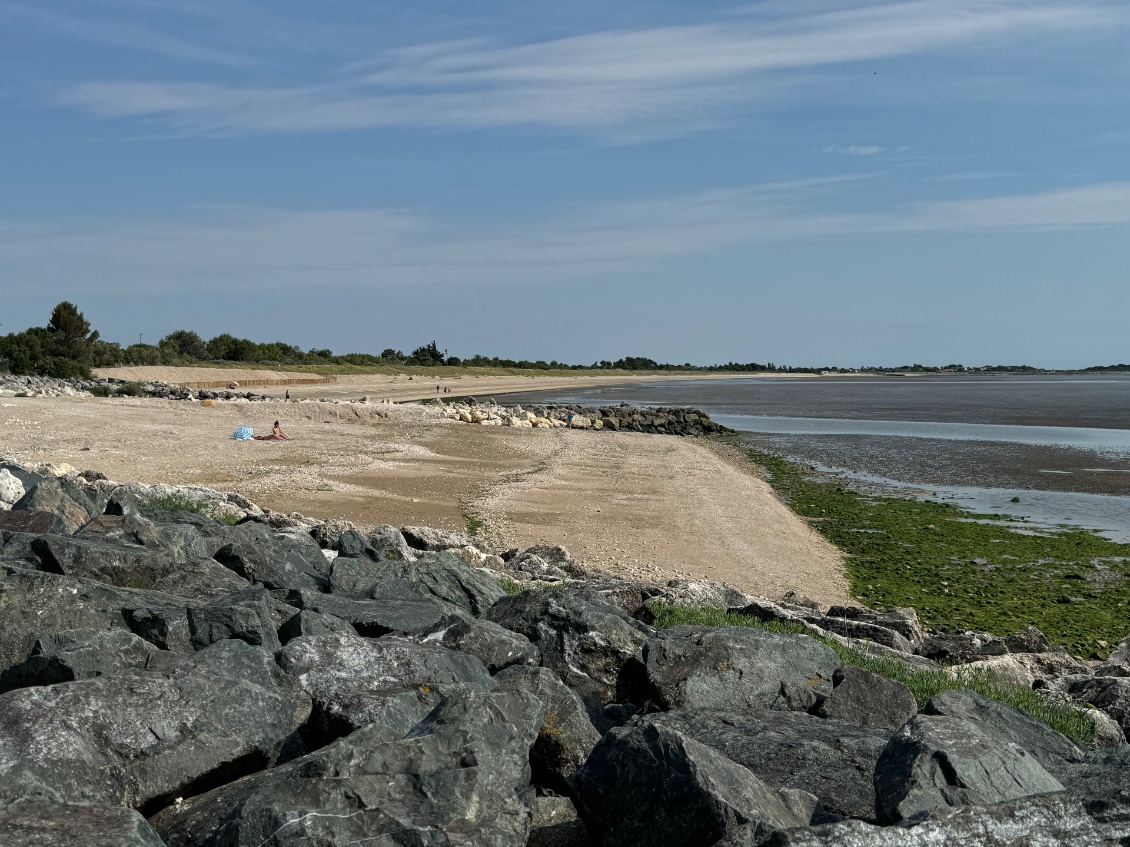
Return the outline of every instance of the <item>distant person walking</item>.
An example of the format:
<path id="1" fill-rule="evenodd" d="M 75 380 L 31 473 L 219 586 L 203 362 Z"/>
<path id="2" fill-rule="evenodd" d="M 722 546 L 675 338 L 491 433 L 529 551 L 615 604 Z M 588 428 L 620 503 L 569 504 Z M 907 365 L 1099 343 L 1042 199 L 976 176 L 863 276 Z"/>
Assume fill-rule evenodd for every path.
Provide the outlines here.
<path id="1" fill-rule="evenodd" d="M 289 389 L 287 389 L 285 393 L 285 401 L 289 401 L 290 400 L 290 396 Z"/>

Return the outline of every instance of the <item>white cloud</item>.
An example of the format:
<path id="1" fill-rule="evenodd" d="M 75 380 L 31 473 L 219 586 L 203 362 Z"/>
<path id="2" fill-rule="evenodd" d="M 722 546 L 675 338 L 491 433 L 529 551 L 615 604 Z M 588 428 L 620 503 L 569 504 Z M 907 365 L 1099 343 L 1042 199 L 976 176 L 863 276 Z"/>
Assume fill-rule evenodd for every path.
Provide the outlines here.
<path id="1" fill-rule="evenodd" d="M 426 283 L 538 283 L 649 269 L 674 257 L 703 255 L 754 243 L 857 234 L 1017 230 L 1037 231 L 1130 225 L 1130 182 L 1101 184 L 1045 193 L 917 204 L 882 213 L 829 215 L 810 211 L 822 193 L 850 188 L 854 179 L 832 179 L 758 186 L 608 205 L 522 225 L 494 225 L 438 220 L 410 210 L 342 210 L 297 212 L 257 209 L 212 209 L 188 219 L 110 221 L 74 225 L 69 229 L 0 223 L 0 276 L 7 286 L 52 286 L 65 279 L 74 290 L 160 293 L 175 290 L 266 290 L 321 284 L 372 286 Z"/>
<path id="2" fill-rule="evenodd" d="M 189 132 L 239 133 L 342 130 L 396 125 L 490 127 L 530 124 L 577 128 L 604 128 L 673 116 L 700 122 L 718 118 L 744 103 L 775 95 L 790 82 L 788 73 L 954 48 L 1005 38 L 1026 40 L 1044 33 L 1061 38 L 1070 31 L 1104 29 L 1127 22 L 1128 12 L 1099 0 L 1068 5 L 1027 0 L 912 0 L 900 3 L 879 3 L 845 10 L 809 12 L 773 20 L 732 18 L 724 23 L 599 32 L 514 46 L 496 46 L 477 41 L 440 42 L 396 50 L 332 79 L 282 87 L 252 85 L 109 81 L 93 81 L 74 86 L 62 101 L 104 117 L 157 119 Z"/>
<path id="3" fill-rule="evenodd" d="M 833 146 L 822 147 L 822 152 L 832 154 L 838 154 L 858 156 L 868 156 L 875 155 L 884 151 L 885 147 L 874 145 Z"/>

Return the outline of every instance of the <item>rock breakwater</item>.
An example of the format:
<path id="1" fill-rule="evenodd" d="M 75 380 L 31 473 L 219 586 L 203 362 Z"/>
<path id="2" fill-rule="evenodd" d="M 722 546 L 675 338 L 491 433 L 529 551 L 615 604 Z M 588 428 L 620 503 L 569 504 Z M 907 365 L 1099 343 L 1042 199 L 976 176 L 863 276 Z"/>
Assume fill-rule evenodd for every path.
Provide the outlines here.
<path id="1" fill-rule="evenodd" d="M 469 397 L 465 402 L 446 403 L 441 400 L 435 401 L 444 416 L 457 421 L 485 426 L 504 426 L 547 429 L 561 428 L 620 431 L 691 436 L 731 431 L 711 420 L 705 412 L 691 408 L 654 408 L 638 407 L 623 403 L 617 406 L 596 407 L 562 404 L 511 406 L 499 405 L 493 402 L 483 403 Z"/>
<path id="2" fill-rule="evenodd" d="M 349 845 L 653 845 L 665 847 L 1028 845 L 1121 845 L 1130 837 L 1130 637 L 1101 666 L 1087 666 L 1030 629 L 1010 635 L 929 632 L 913 611 L 821 606 L 794 595 L 770 601 L 713 583 L 624 581 L 588 569 L 558 545 L 499 551 L 470 535 L 425 527 L 361 527 L 271 512 L 237 496 L 201 488 L 119 485 L 97 472 L 0 462 L 0 489 L 11 502 L 0 514 L 0 842 L 9 847 L 93 844 L 117 847 L 345 847 Z M 847 655 L 866 655 L 939 677 L 1010 669 L 1052 702 L 1080 705 L 1096 731 L 1091 742 L 1066 737 L 1025 712 L 954 685 L 921 703 L 905 685 L 847 662 Z M 731 612 L 758 626 L 664 625 L 668 609 Z"/>

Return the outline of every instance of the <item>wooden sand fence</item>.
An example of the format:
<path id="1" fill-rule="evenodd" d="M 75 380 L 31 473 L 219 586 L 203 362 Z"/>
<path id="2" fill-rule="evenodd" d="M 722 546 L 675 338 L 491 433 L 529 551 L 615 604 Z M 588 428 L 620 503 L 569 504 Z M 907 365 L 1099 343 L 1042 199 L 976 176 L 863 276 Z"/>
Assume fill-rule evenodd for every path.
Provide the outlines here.
<path id="1" fill-rule="evenodd" d="M 252 379 L 179 382 L 171 383 L 191 390 L 208 389 L 227 389 L 234 382 L 240 387 L 286 386 L 337 383 L 337 376 L 330 375 L 320 377 L 276 379 Z"/>

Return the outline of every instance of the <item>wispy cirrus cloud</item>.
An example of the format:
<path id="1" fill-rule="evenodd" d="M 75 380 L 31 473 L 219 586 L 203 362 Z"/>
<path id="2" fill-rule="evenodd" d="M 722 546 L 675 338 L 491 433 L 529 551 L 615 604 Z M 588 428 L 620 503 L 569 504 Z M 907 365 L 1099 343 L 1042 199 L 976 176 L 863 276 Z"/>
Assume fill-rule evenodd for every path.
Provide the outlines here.
<path id="1" fill-rule="evenodd" d="M 162 56 L 168 58 L 238 69 L 252 66 L 256 63 L 246 52 L 215 47 L 203 39 L 195 40 L 163 31 L 159 28 L 120 18 L 95 18 L 71 14 L 39 4 L 31 5 L 20 2 L 1 2 L 0 7 L 0 20 L 38 27 L 72 39 Z"/>
<path id="2" fill-rule="evenodd" d="M 107 118 L 138 118 L 163 122 L 185 132 L 212 133 L 324 132 L 388 126 L 483 127 L 534 125 L 596 130 L 652 120 L 717 121 L 756 100 L 775 97 L 795 83 L 790 74 L 981 44 L 1109 28 L 1130 22 L 1130 11 L 1102 0 L 1065 5 L 1033 0 L 909 0 L 787 15 L 771 19 L 738 17 L 717 23 L 600 32 L 514 45 L 462 40 L 397 49 L 328 77 L 283 87 L 229 81 L 200 83 L 108 80 L 83 82 L 64 93 L 62 102 Z"/>
<path id="3" fill-rule="evenodd" d="M 839 154 L 865 157 L 878 154 L 884 151 L 884 147 L 876 145 L 855 145 L 841 146 L 832 145 L 821 148 L 821 152 L 832 154 Z"/>
<path id="4" fill-rule="evenodd" d="M 247 208 L 204 210 L 191 217 L 151 221 L 123 220 L 38 227 L 0 223 L 0 269 L 11 288 L 55 285 L 65 278 L 73 291 L 162 293 L 180 290 L 279 290 L 322 283 L 371 287 L 417 283 L 472 285 L 486 283 L 534 284 L 648 270 L 671 258 L 706 254 L 758 243 L 858 235 L 897 237 L 900 233 L 1017 232 L 1130 226 L 1130 182 L 1107 183 L 1039 193 L 903 205 L 878 213 L 827 214 L 815 211 L 827 193 L 850 189 L 860 176 L 764 185 L 603 205 L 522 225 L 493 225 L 447 220 L 406 209 L 295 211 Z"/>

